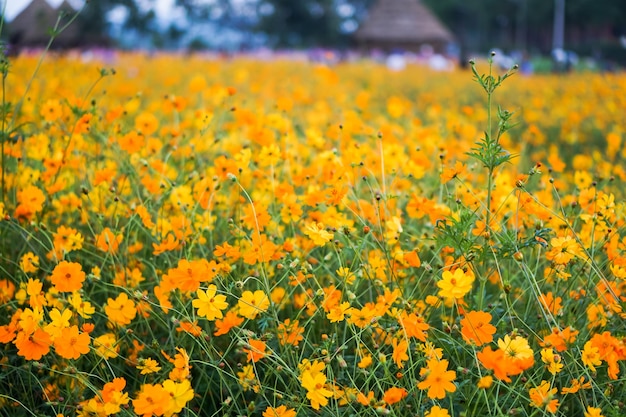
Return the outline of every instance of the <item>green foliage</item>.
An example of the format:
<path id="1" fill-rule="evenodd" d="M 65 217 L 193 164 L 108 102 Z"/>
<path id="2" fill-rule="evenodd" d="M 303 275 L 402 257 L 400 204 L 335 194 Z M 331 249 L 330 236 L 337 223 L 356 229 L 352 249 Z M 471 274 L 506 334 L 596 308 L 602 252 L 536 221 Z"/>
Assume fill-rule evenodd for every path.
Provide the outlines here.
<path id="1" fill-rule="evenodd" d="M 337 8 L 341 2 L 334 0 L 313 1 L 309 0 L 296 1 L 286 0 L 265 0 L 259 3 L 260 19 L 257 26 L 258 30 L 268 35 L 272 44 L 281 47 L 295 47 L 328 46 L 345 44 L 347 37 L 341 30 L 341 25 L 347 18 L 340 15 Z M 356 3 L 360 3 L 361 7 L 365 7 L 369 1 L 361 0 L 362 1 L 345 2 L 358 6 Z"/>

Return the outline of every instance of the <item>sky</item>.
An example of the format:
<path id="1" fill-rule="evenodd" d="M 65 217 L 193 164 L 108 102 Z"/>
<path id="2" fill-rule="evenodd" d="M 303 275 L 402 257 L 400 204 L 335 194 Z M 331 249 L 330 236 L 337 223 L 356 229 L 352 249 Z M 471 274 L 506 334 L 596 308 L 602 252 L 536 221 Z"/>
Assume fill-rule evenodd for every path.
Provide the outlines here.
<path id="1" fill-rule="evenodd" d="M 0 8 L 6 7 L 6 18 L 10 21 L 26 7 L 32 0 L 0 0 Z M 159 19 L 166 21 L 173 7 L 175 0 L 154 0 L 155 11 Z M 54 7 L 58 7 L 64 0 L 45 0 Z M 68 0 L 74 7 L 79 7 L 85 2 L 82 0 Z"/>

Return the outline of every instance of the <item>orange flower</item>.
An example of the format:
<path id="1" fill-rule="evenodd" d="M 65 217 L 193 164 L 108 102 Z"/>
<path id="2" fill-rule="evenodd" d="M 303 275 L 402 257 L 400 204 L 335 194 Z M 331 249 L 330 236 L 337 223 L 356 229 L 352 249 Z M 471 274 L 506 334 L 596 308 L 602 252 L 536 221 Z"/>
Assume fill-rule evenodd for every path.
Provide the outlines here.
<path id="1" fill-rule="evenodd" d="M 606 362 L 608 366 L 608 374 L 609 378 L 615 380 L 617 378 L 620 371 L 619 367 L 618 360 L 626 360 L 626 347 L 623 340 L 618 339 L 612 336 L 610 332 L 606 331 L 601 334 L 595 334 L 589 342 L 591 342 L 591 346 L 598 349 L 599 359 Z"/>
<path id="2" fill-rule="evenodd" d="M 212 281 L 217 274 L 218 270 L 218 265 L 213 261 L 209 262 L 205 259 L 194 260 L 190 261 L 183 259 L 181 259 L 178 263 L 177 267 L 169 270 L 167 274 L 163 279 L 173 284 L 173 288 L 177 288 L 183 291 L 197 291 L 199 288 L 201 283 Z"/>
<path id="3" fill-rule="evenodd" d="M 562 314 L 563 308 L 561 303 L 563 298 L 557 297 L 555 298 L 552 292 L 548 292 L 548 293 L 540 295 L 540 301 L 543 307 L 553 315 L 557 316 Z"/>
<path id="4" fill-rule="evenodd" d="M 424 417 L 450 417 L 450 415 L 447 409 L 440 408 L 440 407 L 435 405 L 428 411 L 424 414 Z"/>
<path id="5" fill-rule="evenodd" d="M 9 302 L 13 298 L 15 291 L 15 284 L 7 279 L 2 279 L 0 282 L 0 304 L 5 304 Z"/>
<path id="6" fill-rule="evenodd" d="M 168 360 L 170 362 L 174 365 L 174 369 L 170 372 L 168 376 L 171 380 L 175 381 L 180 382 L 188 378 L 190 374 L 190 370 L 192 367 L 189 363 L 190 359 L 189 355 L 185 349 L 177 347 L 176 350 L 179 352 L 175 354 L 173 359 L 164 354 Z"/>
<path id="7" fill-rule="evenodd" d="M 144 384 L 141 388 L 141 390 L 137 396 L 132 402 L 135 413 L 144 417 L 152 417 L 153 415 L 160 416 L 164 414 L 170 406 L 170 394 L 165 390 L 161 384 L 151 385 L 153 384 Z"/>
<path id="8" fill-rule="evenodd" d="M 553 414 L 556 413 L 559 403 L 559 399 L 553 399 L 553 397 L 557 392 L 557 388 L 550 388 L 550 384 L 546 381 L 542 381 L 539 387 L 532 388 L 529 390 L 530 402 L 530 406 L 542 409 L 543 407 L 547 411 Z"/>
<path id="9" fill-rule="evenodd" d="M 16 321 L 12 321 L 12 322 L 6 325 L 0 326 L 0 343 L 9 343 L 14 340 L 17 335 L 18 325 Z"/>
<path id="10" fill-rule="evenodd" d="M 135 128 L 143 135 L 147 137 L 151 135 L 157 131 L 159 123 L 158 119 L 152 114 L 147 112 L 143 112 L 135 118 Z"/>
<path id="11" fill-rule="evenodd" d="M 357 400 L 361 405 L 366 406 L 370 406 L 376 403 L 376 400 L 374 396 L 374 392 L 373 391 L 369 391 L 367 395 L 367 396 L 361 392 L 360 391 L 357 395 Z"/>
<path id="12" fill-rule="evenodd" d="M 277 336 L 279 343 L 283 346 L 289 344 L 294 346 L 298 346 L 300 341 L 304 340 L 302 334 L 304 332 L 304 328 L 299 326 L 299 321 L 295 319 L 292 323 L 290 319 L 286 319 L 283 323 L 280 323 L 277 329 Z"/>
<path id="13" fill-rule="evenodd" d="M 116 253 L 123 238 L 122 234 L 115 235 L 113 231 L 109 230 L 111 229 L 106 226 L 100 234 L 96 235 L 96 240 L 95 244 L 98 249 L 104 252 Z"/>
<path id="14" fill-rule="evenodd" d="M 236 311 L 231 310 L 227 312 L 223 320 L 216 320 L 215 324 L 216 330 L 214 333 L 214 336 L 218 336 L 223 335 L 228 333 L 231 329 L 240 325 L 244 322 L 244 318 L 239 316 Z"/>
<path id="15" fill-rule="evenodd" d="M 51 281 L 57 291 L 62 292 L 73 292 L 81 289 L 86 276 L 85 275 L 80 264 L 73 262 L 61 261 L 54 269 L 50 278 Z"/>
<path id="16" fill-rule="evenodd" d="M 296 417 L 296 411 L 293 409 L 287 409 L 286 406 L 282 405 L 276 408 L 272 407 L 267 407 L 263 414 L 263 417 Z"/>
<path id="17" fill-rule="evenodd" d="M 128 298 L 127 293 L 120 293 L 116 299 L 108 298 L 105 308 L 105 312 L 110 321 L 118 325 L 123 326 L 128 324 L 135 318 L 137 311 L 134 302 Z"/>
<path id="18" fill-rule="evenodd" d="M 178 327 L 176 329 L 177 332 L 185 332 L 190 334 L 193 336 L 197 337 L 201 335 L 202 334 L 202 330 L 198 325 L 197 321 L 193 321 L 193 322 L 186 320 L 181 320 Z"/>
<path id="19" fill-rule="evenodd" d="M 247 342 L 250 346 L 250 349 L 244 347 L 243 351 L 247 354 L 247 362 L 253 361 L 251 362 L 256 362 L 266 356 L 265 351 L 266 345 L 263 341 L 251 339 Z"/>
<path id="20" fill-rule="evenodd" d="M 41 329 L 37 328 L 32 334 L 27 334 L 23 332 L 19 333 L 13 342 L 18 349 L 18 354 L 28 360 L 39 360 L 49 352 L 52 343 L 50 335 Z"/>
<path id="21" fill-rule="evenodd" d="M 259 262 L 268 262 L 271 260 L 281 256 L 278 250 L 278 246 L 268 239 L 266 235 L 253 234 L 251 247 L 244 253 L 244 262 L 250 265 L 254 265 Z"/>
<path id="22" fill-rule="evenodd" d="M 496 328 L 490 324 L 492 317 L 490 313 L 479 311 L 469 311 L 460 322 L 461 326 L 461 332 L 464 339 L 467 343 L 474 343 L 479 346 L 489 343 L 493 340 L 493 335 L 496 331 Z"/>
<path id="23" fill-rule="evenodd" d="M 180 242 L 172 233 L 168 233 L 165 239 L 158 244 L 154 243 L 152 244 L 153 248 L 153 254 L 156 256 L 168 251 L 172 251 L 178 249 L 180 246 Z"/>
<path id="24" fill-rule="evenodd" d="M 448 364 L 448 360 L 431 359 L 427 361 L 427 367 L 420 370 L 420 376 L 425 377 L 425 379 L 418 383 L 417 387 L 422 390 L 428 389 L 427 396 L 432 399 L 441 399 L 445 398 L 447 392 L 456 392 L 456 385 L 452 382 L 456 377 L 456 372 L 447 370 Z"/>
<path id="25" fill-rule="evenodd" d="M 440 176 L 442 183 L 445 183 L 455 178 L 456 178 L 466 170 L 466 166 L 460 161 L 456 161 L 455 166 L 453 167 L 444 169 Z"/>
<path id="26" fill-rule="evenodd" d="M 48 99 L 43 105 L 40 110 L 40 114 L 46 122 L 53 122 L 62 117 L 62 108 L 61 104 L 58 100 L 54 99 Z"/>
<path id="27" fill-rule="evenodd" d="M 589 389 L 592 387 L 590 382 L 585 382 L 585 378 L 586 377 L 582 376 L 577 379 L 572 379 L 571 382 L 571 386 L 569 387 L 564 387 L 560 390 L 562 395 L 569 394 L 574 394 L 578 392 L 579 390 L 584 389 Z"/>
<path id="28" fill-rule="evenodd" d="M 570 326 L 569 326 L 560 331 L 558 328 L 553 328 L 551 334 L 545 337 L 541 345 L 545 347 L 554 347 L 558 352 L 562 352 L 566 350 L 568 346 L 575 342 L 577 336 L 579 332 Z"/>
<path id="29" fill-rule="evenodd" d="M 413 250 L 413 251 L 403 253 L 403 257 L 404 261 L 411 267 L 416 267 L 416 268 L 421 266 L 421 261 L 418 255 L 417 251 Z"/>
<path id="30" fill-rule="evenodd" d="M 134 131 L 132 131 L 118 138 L 117 141 L 121 149 L 125 151 L 130 154 L 137 153 L 143 149 L 145 145 L 145 136 L 142 135 Z"/>
<path id="31" fill-rule="evenodd" d="M 393 345 L 393 349 L 392 358 L 396 364 L 400 368 L 404 368 L 404 362 L 410 358 L 407 353 L 408 347 L 408 343 L 406 339 L 402 339 L 399 343 L 398 340 L 394 338 L 392 343 Z"/>
<path id="32" fill-rule="evenodd" d="M 90 339 L 89 334 L 79 332 L 78 326 L 74 325 L 73 326 L 64 328 L 61 331 L 61 336 L 54 338 L 54 347 L 57 354 L 66 359 L 78 359 L 80 356 L 89 352 Z"/>
<path id="33" fill-rule="evenodd" d="M 502 350 L 498 349 L 494 351 L 489 347 L 485 347 L 482 351 L 477 353 L 477 358 L 485 368 L 494 371 L 494 375 L 499 379 L 508 382 L 512 381 L 508 377 L 507 368 L 507 364 L 504 360 L 504 353 Z"/>
<path id="34" fill-rule="evenodd" d="M 238 260 L 240 258 L 241 254 L 238 247 L 231 246 L 228 242 L 224 242 L 221 246 L 217 244 L 213 253 L 216 257 L 220 257 L 224 256 L 234 261 Z"/>
<path id="35" fill-rule="evenodd" d="M 383 396 L 383 400 L 386 404 L 391 405 L 401 401 L 403 399 L 408 395 L 408 392 L 403 388 L 392 387 L 385 392 Z"/>
<path id="36" fill-rule="evenodd" d="M 44 193 L 40 189 L 33 185 L 29 185 L 22 190 L 18 191 L 17 194 L 18 205 L 15 211 L 15 217 L 24 219 L 28 219 L 33 215 L 43 209 L 43 205 L 46 199 Z"/>

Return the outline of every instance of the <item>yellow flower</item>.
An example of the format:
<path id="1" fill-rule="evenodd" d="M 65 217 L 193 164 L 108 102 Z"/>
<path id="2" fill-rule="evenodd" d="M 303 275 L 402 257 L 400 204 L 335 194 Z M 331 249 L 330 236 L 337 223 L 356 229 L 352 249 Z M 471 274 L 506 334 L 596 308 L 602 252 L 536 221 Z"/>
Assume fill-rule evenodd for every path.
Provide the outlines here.
<path id="1" fill-rule="evenodd" d="M 584 417 L 605 417 L 601 414 L 602 410 L 599 408 L 589 406 L 588 405 L 587 410 L 584 414 Z"/>
<path id="2" fill-rule="evenodd" d="M 527 359 L 533 356 L 533 351 L 530 347 L 527 340 L 519 335 L 513 339 L 508 335 L 505 335 L 504 339 L 498 339 L 498 347 L 508 356 L 512 358 L 519 359 Z"/>
<path id="3" fill-rule="evenodd" d="M 251 320 L 255 319 L 257 315 L 266 311 L 270 305 L 270 301 L 267 295 L 261 290 L 256 290 L 254 293 L 250 291 L 244 291 L 238 302 L 239 314 L 240 315 Z"/>
<path id="4" fill-rule="evenodd" d="M 355 274 L 349 269 L 351 268 L 344 267 L 340 267 L 340 268 L 336 270 L 337 275 L 342 278 L 343 278 L 346 284 L 351 286 L 354 282 L 356 278 Z"/>
<path id="5" fill-rule="evenodd" d="M 28 252 L 21 257 L 20 263 L 20 267 L 24 273 L 34 273 L 38 271 L 39 265 L 39 257 L 35 255 L 31 252 Z"/>
<path id="6" fill-rule="evenodd" d="M 581 351 L 581 357 L 583 364 L 589 368 L 591 372 L 595 372 L 596 370 L 595 366 L 599 366 L 602 362 L 600 356 L 599 349 L 593 345 L 591 341 L 585 343 L 582 353 Z"/>
<path id="7" fill-rule="evenodd" d="M 189 380 L 184 380 L 179 383 L 168 379 L 162 383 L 164 389 L 170 394 L 171 401 L 171 405 L 166 414 L 171 415 L 170 413 L 179 413 L 184 408 L 186 404 L 194 398 L 194 393 Z"/>
<path id="8" fill-rule="evenodd" d="M 371 365 L 373 360 L 371 355 L 365 355 L 360 361 L 357 365 L 360 369 L 364 369 L 370 366 Z"/>
<path id="9" fill-rule="evenodd" d="M 223 318 L 222 310 L 225 310 L 228 306 L 225 295 L 217 294 L 217 285 L 211 284 L 206 291 L 201 290 L 201 289 L 196 292 L 198 298 L 193 300 L 192 303 L 193 307 L 198 308 L 197 315 L 203 317 L 210 321 Z"/>
<path id="10" fill-rule="evenodd" d="M 427 417 L 450 417 L 450 414 L 449 414 L 447 409 L 439 408 L 441 407 L 434 405 L 430 410 L 426 412 L 424 416 Z"/>
<path id="11" fill-rule="evenodd" d="M 477 384 L 477 387 L 481 389 L 486 389 L 490 388 L 493 383 L 493 378 L 490 374 L 485 376 L 481 377 Z"/>
<path id="12" fill-rule="evenodd" d="M 110 333 L 106 333 L 94 339 L 93 345 L 97 354 L 102 357 L 106 359 L 110 359 L 118 357 L 119 346 L 117 345 L 117 341 L 114 334 Z"/>
<path id="13" fill-rule="evenodd" d="M 57 308 L 53 308 L 50 312 L 49 315 L 51 322 L 43 328 L 51 336 L 53 340 L 61 334 L 61 330 L 70 326 L 70 320 L 72 317 L 72 313 L 69 309 L 64 309 L 63 312 L 59 311 Z"/>
<path id="14" fill-rule="evenodd" d="M 551 243 L 552 249 L 546 253 L 546 258 L 558 265 L 565 265 L 579 253 L 579 247 L 577 242 L 570 236 L 560 237 L 551 239 Z"/>
<path id="15" fill-rule="evenodd" d="M 324 246 L 328 242 L 332 240 L 334 236 L 333 234 L 324 229 L 323 223 L 312 223 L 307 226 L 305 230 L 305 234 L 311 239 L 316 246 Z"/>
<path id="16" fill-rule="evenodd" d="M 270 144 L 272 145 L 262 147 L 259 156 L 258 160 L 260 166 L 265 167 L 272 165 L 276 165 L 280 161 L 281 157 L 281 152 L 279 147 L 274 144 Z"/>
<path id="17" fill-rule="evenodd" d="M 332 323 L 343 321 L 345 317 L 346 311 L 350 308 L 350 304 L 349 302 L 345 302 L 335 307 L 334 306 L 328 314 L 327 312 L 327 317 L 330 321 Z"/>
<path id="18" fill-rule="evenodd" d="M 247 365 L 242 368 L 241 372 L 236 373 L 239 379 L 239 382 L 245 392 L 251 389 L 256 393 L 260 388 L 257 382 L 256 376 L 254 372 L 254 369 L 252 365 Z"/>
<path id="19" fill-rule="evenodd" d="M 332 397 L 333 393 L 325 388 L 326 381 L 326 377 L 322 372 L 312 373 L 306 370 L 302 375 L 302 385 L 307 391 L 306 397 L 310 400 L 312 406 L 315 410 L 319 410 L 322 407 L 328 405 L 328 397 Z"/>
<path id="20" fill-rule="evenodd" d="M 95 312 L 95 307 L 88 301 L 84 301 L 81 296 L 79 292 L 75 292 L 67 298 L 73 309 L 84 319 L 89 319 Z"/>
<path id="21" fill-rule="evenodd" d="M 155 360 L 151 358 L 146 358 L 148 359 L 141 360 L 140 363 L 135 367 L 140 370 L 142 375 L 146 375 L 151 373 L 158 372 L 161 368 L 156 360 Z"/>
<path id="22" fill-rule="evenodd" d="M 437 282 L 437 286 L 440 288 L 439 295 L 444 298 L 458 299 L 463 297 L 471 290 L 474 279 L 474 275 L 465 273 L 462 269 L 458 268 L 453 273 L 447 270 L 443 272 L 441 281 Z"/>

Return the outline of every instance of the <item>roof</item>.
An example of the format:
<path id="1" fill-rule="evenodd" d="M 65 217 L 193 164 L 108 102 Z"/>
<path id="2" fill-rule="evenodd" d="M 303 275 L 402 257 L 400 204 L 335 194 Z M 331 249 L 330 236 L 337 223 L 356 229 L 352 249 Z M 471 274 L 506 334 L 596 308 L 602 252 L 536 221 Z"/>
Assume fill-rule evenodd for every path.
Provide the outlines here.
<path id="1" fill-rule="evenodd" d="M 370 10 L 368 15 L 355 34 L 357 40 L 363 42 L 391 42 L 414 43 L 441 42 L 450 42 L 454 40 L 454 36 L 439 20 L 431 11 L 418 0 L 378 0 Z"/>
<path id="2" fill-rule="evenodd" d="M 9 27 L 10 38 L 11 42 L 21 46 L 46 46 L 51 37 L 50 33 L 57 23 L 61 12 L 63 17 L 59 23 L 59 29 L 71 19 L 71 15 L 77 11 L 65 0 L 56 10 L 45 0 L 32 0 L 30 4 L 19 14 L 14 18 Z M 74 46 L 80 39 L 80 31 L 75 21 L 56 37 L 54 44 L 58 46 Z"/>

